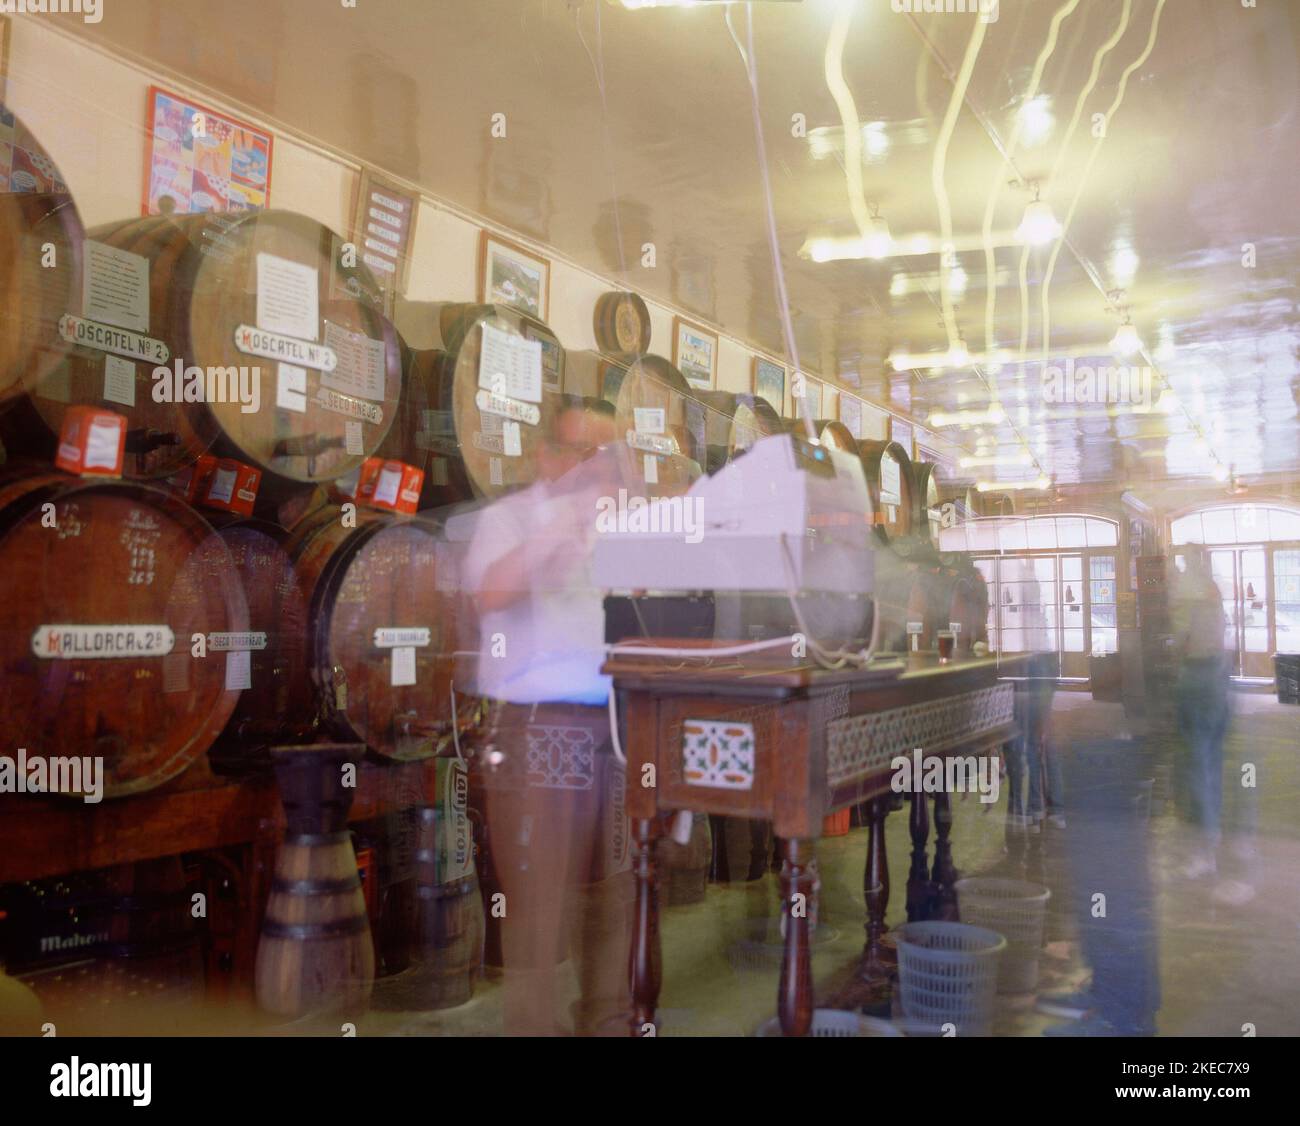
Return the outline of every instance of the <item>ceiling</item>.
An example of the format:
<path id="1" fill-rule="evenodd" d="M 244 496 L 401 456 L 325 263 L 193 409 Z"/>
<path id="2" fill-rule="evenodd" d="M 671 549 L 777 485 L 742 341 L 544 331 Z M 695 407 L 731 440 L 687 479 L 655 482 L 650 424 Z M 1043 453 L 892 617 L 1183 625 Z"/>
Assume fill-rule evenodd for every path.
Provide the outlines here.
<path id="1" fill-rule="evenodd" d="M 940 301 L 940 198 L 935 189 L 936 151 L 978 20 L 966 13 L 898 14 L 889 0 L 767 0 L 752 5 L 753 54 L 774 225 L 800 364 L 918 419 L 976 411 L 941 429 L 973 455 L 1032 461 L 968 469 L 970 476 L 1158 493 L 1234 474 L 1254 486 L 1289 488 L 1300 470 L 1297 359 L 1297 101 L 1300 94 L 1300 6 L 1195 0 L 1004 0 L 984 31 L 954 116 L 940 176 L 966 290 L 953 298 L 950 326 L 980 362 L 942 370 L 892 370 L 890 353 L 947 353 L 953 340 Z M 432 194 L 530 236 L 583 265 L 712 322 L 770 352 L 785 355 L 749 80 L 720 5 L 630 11 L 612 0 L 359 0 L 355 8 L 295 0 L 154 0 L 130 0 L 78 33 L 216 91 L 231 102 L 420 185 Z M 888 222 L 896 250 L 884 259 L 816 262 L 799 254 L 808 237 L 854 235 L 840 112 L 825 79 L 828 40 L 843 6 L 850 12 L 841 70 L 866 133 L 861 199 Z M 1108 345 L 1126 309 L 1147 350 L 1131 364 L 1153 368 L 1154 408 L 1045 402 L 1040 369 L 1047 323 L 1049 365 L 1114 365 Z M 1027 254 L 1025 304 L 1017 280 L 1023 250 L 1013 236 L 1032 191 L 1008 182 L 1035 183 L 1059 221 L 1072 214 L 1042 310 L 1050 245 Z M 1059 9 L 1069 8 L 1039 82 L 1041 139 L 1024 131 L 1010 161 L 1003 160 L 1036 63 Z M 996 306 L 988 335 L 982 221 L 994 187 Z M 1108 43 L 1076 130 L 1062 142 L 1099 50 Z M 1115 101 L 1127 69 L 1123 97 L 1098 140 L 1093 120 Z M 747 42 L 746 7 L 728 9 L 740 43 Z M 507 137 L 491 137 L 492 114 L 506 113 Z M 931 239 L 929 253 L 900 253 L 919 235 Z M 656 244 L 657 267 L 639 265 L 644 243 Z M 1242 264 L 1245 243 L 1254 244 L 1254 267 Z"/>

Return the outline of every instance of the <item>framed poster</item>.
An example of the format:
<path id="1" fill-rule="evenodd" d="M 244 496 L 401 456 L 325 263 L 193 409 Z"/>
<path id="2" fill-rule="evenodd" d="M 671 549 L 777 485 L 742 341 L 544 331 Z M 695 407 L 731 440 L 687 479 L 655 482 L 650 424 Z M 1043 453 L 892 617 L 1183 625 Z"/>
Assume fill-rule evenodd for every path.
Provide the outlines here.
<path id="1" fill-rule="evenodd" d="M 822 383 L 805 376 L 796 376 L 793 386 L 793 391 L 797 392 L 802 384 L 803 392 L 801 396 L 796 393 L 794 398 L 795 417 L 799 419 L 806 417 L 815 421 L 822 418 Z"/>
<path id="2" fill-rule="evenodd" d="M 841 393 L 839 400 L 839 408 L 840 420 L 846 427 L 855 439 L 860 439 L 862 435 L 862 401 L 847 393 Z"/>
<path id="3" fill-rule="evenodd" d="M 890 428 L 890 439 L 902 446 L 910 460 L 914 455 L 913 430 L 911 425 L 891 415 Z"/>
<path id="4" fill-rule="evenodd" d="M 525 338 L 538 341 L 541 346 L 542 380 L 543 390 L 558 393 L 562 392 L 564 372 L 564 352 L 558 342 L 549 335 L 530 324 L 525 324 L 522 331 Z"/>
<path id="5" fill-rule="evenodd" d="M 148 89 L 148 112 L 144 190 L 142 213 L 147 215 L 260 210 L 269 207 L 274 136 L 234 118 L 153 85 Z"/>
<path id="6" fill-rule="evenodd" d="M 786 373 L 784 366 L 758 356 L 753 359 L 753 394 L 766 400 L 776 411 L 779 416 L 784 414 L 785 379 Z"/>
<path id="7" fill-rule="evenodd" d="M 382 292 L 385 315 L 392 316 L 395 296 L 405 288 L 409 266 L 409 257 L 418 213 L 419 197 L 363 168 L 361 172 L 352 229 L 352 241 L 359 251 L 358 256 L 372 272 Z"/>
<path id="8" fill-rule="evenodd" d="M 674 321 L 673 363 L 682 373 L 691 387 L 697 389 L 710 390 L 714 387 L 717 365 L 718 337 L 698 326 L 677 316 Z"/>
<path id="9" fill-rule="evenodd" d="M 513 308 L 545 322 L 549 311 L 550 262 L 485 230 L 481 234 L 479 270 L 479 298 L 482 303 L 498 304 Z"/>

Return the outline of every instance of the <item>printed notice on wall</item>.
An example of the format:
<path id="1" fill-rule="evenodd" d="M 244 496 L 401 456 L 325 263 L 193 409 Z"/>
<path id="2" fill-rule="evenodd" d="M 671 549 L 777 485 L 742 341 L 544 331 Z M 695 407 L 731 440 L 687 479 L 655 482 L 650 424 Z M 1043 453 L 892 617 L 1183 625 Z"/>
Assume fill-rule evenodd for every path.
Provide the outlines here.
<path id="1" fill-rule="evenodd" d="M 307 373 L 306 369 L 292 364 L 280 363 L 277 370 L 277 390 L 276 403 L 277 407 L 301 413 L 306 413 L 306 395 Z"/>
<path id="2" fill-rule="evenodd" d="M 521 433 L 519 423 L 511 420 L 503 420 L 502 434 L 503 438 L 503 453 L 509 457 L 522 457 L 522 448 Z"/>
<path id="3" fill-rule="evenodd" d="M 416 651 L 414 647 L 397 647 L 392 649 L 391 680 L 391 686 L 407 686 L 416 684 Z"/>
<path id="4" fill-rule="evenodd" d="M 880 462 L 880 501 L 882 505 L 901 505 L 901 468 L 899 463 L 890 456 L 882 455 Z"/>
<path id="5" fill-rule="evenodd" d="M 129 407 L 135 407 L 135 365 L 131 361 L 112 355 L 106 355 L 103 394 L 105 400 Z"/>
<path id="6" fill-rule="evenodd" d="M 143 333 L 149 329 L 149 261 L 145 257 L 92 240 L 86 240 L 84 244 L 82 316 L 93 321 Z"/>
<path id="7" fill-rule="evenodd" d="M 358 420 L 348 419 L 345 423 L 345 452 L 351 456 L 360 456 L 365 454 L 362 422 Z"/>
<path id="8" fill-rule="evenodd" d="M 266 253 L 258 253 L 257 258 L 257 300 L 256 315 L 257 327 L 265 331 L 284 334 L 301 340 L 316 341 L 319 335 L 319 272 L 313 267 Z"/>
<path id="9" fill-rule="evenodd" d="M 119 465 L 119 444 L 120 430 L 116 424 L 103 425 L 96 421 L 92 421 L 88 433 L 85 450 L 84 465 L 86 469 L 96 468 L 117 469 Z"/>
<path id="10" fill-rule="evenodd" d="M 663 408 L 644 408 L 636 407 L 634 411 L 634 425 L 637 433 L 658 435 L 664 433 L 665 423 L 665 412 Z"/>
<path id="11" fill-rule="evenodd" d="M 231 651 L 226 654 L 225 687 L 227 691 L 245 690 L 251 688 L 251 650 L 246 650 Z"/>
<path id="12" fill-rule="evenodd" d="M 352 332 L 336 324 L 327 322 L 323 342 L 337 353 L 337 365 L 334 371 L 322 374 L 321 382 L 324 386 L 346 394 L 371 400 L 383 400 L 385 396 L 385 347 L 383 341 L 373 340 L 364 334 Z"/>
<path id="13" fill-rule="evenodd" d="M 482 326 L 482 344 L 479 369 L 479 387 L 529 403 L 540 403 L 542 399 L 541 343 L 527 339 L 484 322 Z"/>

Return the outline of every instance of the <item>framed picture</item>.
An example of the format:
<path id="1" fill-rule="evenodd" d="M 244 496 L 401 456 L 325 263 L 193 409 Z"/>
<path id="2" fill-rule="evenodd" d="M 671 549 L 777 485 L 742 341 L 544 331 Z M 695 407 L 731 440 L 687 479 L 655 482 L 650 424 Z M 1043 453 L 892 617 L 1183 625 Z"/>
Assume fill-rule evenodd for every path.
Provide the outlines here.
<path id="1" fill-rule="evenodd" d="M 753 360 L 753 394 L 769 402 L 779 415 L 784 415 L 784 402 L 786 369 L 781 365 L 757 356 Z"/>
<path id="2" fill-rule="evenodd" d="M 717 365 L 718 337 L 698 326 L 679 317 L 674 319 L 673 363 L 682 373 L 691 387 L 697 389 L 710 390 L 714 387 Z"/>
<path id="3" fill-rule="evenodd" d="M 543 389 L 557 394 L 562 391 L 564 371 L 564 353 L 562 348 L 553 337 L 532 325 L 526 323 L 523 327 L 523 334 L 527 339 L 539 341 L 541 348 L 542 376 Z"/>
<path id="4" fill-rule="evenodd" d="M 359 257 L 372 272 L 383 294 L 384 312 L 391 318 L 395 296 L 405 288 L 419 204 L 419 196 L 401 188 L 363 167 L 360 176 L 352 229 L 353 242 L 360 252 Z"/>
<path id="5" fill-rule="evenodd" d="M 913 429 L 911 425 L 895 417 L 891 417 L 890 428 L 890 439 L 902 446 L 910 460 L 914 455 L 913 438 Z"/>
<path id="6" fill-rule="evenodd" d="M 231 116 L 155 86 L 148 87 L 148 116 L 142 213 L 146 215 L 262 210 L 270 205 L 273 147 L 273 136 Z"/>
<path id="7" fill-rule="evenodd" d="M 485 230 L 481 234 L 479 273 L 479 293 L 481 302 L 502 305 L 517 309 L 543 322 L 547 320 L 549 309 L 550 262 Z"/>
<path id="8" fill-rule="evenodd" d="M 847 393 L 842 393 L 839 397 L 839 418 L 855 439 L 860 439 L 862 435 L 862 401 Z"/>
<path id="9" fill-rule="evenodd" d="M 796 376 L 793 386 L 794 397 L 795 417 L 800 419 L 807 417 L 815 421 L 823 418 L 822 411 L 822 384 L 818 381 L 805 376 Z M 800 397 L 797 393 L 801 385 L 803 393 Z"/>

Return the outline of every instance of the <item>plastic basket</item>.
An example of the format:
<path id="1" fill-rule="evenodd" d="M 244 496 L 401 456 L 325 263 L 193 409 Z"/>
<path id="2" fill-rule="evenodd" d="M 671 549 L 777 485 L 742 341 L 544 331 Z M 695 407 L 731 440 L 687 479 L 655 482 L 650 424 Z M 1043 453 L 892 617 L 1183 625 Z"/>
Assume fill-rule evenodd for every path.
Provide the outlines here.
<path id="1" fill-rule="evenodd" d="M 861 1015 L 855 1012 L 819 1008 L 814 1010 L 812 1022 L 808 1035 L 812 1037 L 903 1037 L 903 1031 L 890 1022 Z M 773 1017 L 759 1026 L 755 1033 L 756 1037 L 778 1037 L 783 1035 L 779 1017 Z"/>
<path id="2" fill-rule="evenodd" d="M 1040 952 L 1042 948 L 1047 904 L 1051 894 L 1049 889 L 1037 884 L 1019 880 L 987 877 L 972 877 L 959 880 L 955 883 L 960 917 L 963 922 L 999 933 L 1007 940 L 1007 948 L 1001 960 L 998 981 L 998 991 L 1004 993 L 1030 993 L 1037 985 Z"/>
<path id="3" fill-rule="evenodd" d="M 908 923 L 894 931 L 897 943 L 901 1005 L 906 1019 L 932 1025 L 954 1024 L 958 1036 L 988 1035 L 991 1029 L 999 963 L 1007 945 L 1001 933 L 967 924 L 932 921 Z"/>

